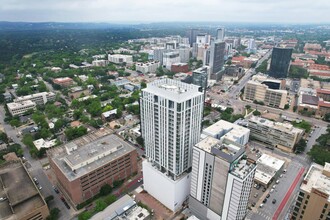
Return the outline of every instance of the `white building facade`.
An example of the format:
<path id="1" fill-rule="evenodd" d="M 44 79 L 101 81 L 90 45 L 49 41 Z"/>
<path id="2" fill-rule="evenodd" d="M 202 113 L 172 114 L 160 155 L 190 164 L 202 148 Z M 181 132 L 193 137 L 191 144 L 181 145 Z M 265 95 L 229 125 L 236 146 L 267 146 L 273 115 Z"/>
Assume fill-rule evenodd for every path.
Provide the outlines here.
<path id="1" fill-rule="evenodd" d="M 110 55 L 109 53 L 108 58 L 108 60 L 113 63 L 117 64 L 126 63 L 132 63 L 133 61 L 133 56 L 129 55 L 117 54 Z"/>
<path id="2" fill-rule="evenodd" d="M 23 101 L 18 103 L 12 102 L 14 103 L 8 103 L 7 106 L 9 111 L 12 116 L 16 116 L 21 115 L 27 111 L 31 109 L 35 109 L 36 105 L 36 103 L 31 101 L 32 100 L 26 100 L 28 101 Z"/>
<path id="3" fill-rule="evenodd" d="M 190 185 L 189 173 L 191 169 L 192 151 L 192 147 L 199 141 L 201 128 L 204 98 L 203 93 L 198 90 L 198 86 L 166 78 L 148 84 L 146 88 L 142 90 L 142 95 L 140 100 L 141 110 L 141 130 L 145 145 L 146 153 L 148 160 L 147 164 L 143 164 L 144 180 L 145 190 L 169 208 L 174 211 L 173 206 L 176 210 L 181 206 L 184 201 L 171 201 L 171 204 L 177 205 L 166 205 L 168 204 L 158 187 L 163 184 L 154 179 L 159 175 L 166 175 L 167 180 L 166 185 L 171 183 L 180 188 L 182 184 L 189 189 Z M 189 191 L 178 190 L 177 193 L 184 193 L 176 197 L 188 199 Z M 148 168 L 151 163 L 152 168 Z M 157 188 L 159 190 L 152 190 Z"/>
<path id="4" fill-rule="evenodd" d="M 28 95 L 16 98 L 15 100 L 14 98 L 14 102 L 19 103 L 29 100 L 36 103 L 38 105 L 43 105 L 50 101 L 54 101 L 56 97 L 55 93 L 51 92 L 40 92 L 42 93 L 31 94 L 33 95 Z"/>

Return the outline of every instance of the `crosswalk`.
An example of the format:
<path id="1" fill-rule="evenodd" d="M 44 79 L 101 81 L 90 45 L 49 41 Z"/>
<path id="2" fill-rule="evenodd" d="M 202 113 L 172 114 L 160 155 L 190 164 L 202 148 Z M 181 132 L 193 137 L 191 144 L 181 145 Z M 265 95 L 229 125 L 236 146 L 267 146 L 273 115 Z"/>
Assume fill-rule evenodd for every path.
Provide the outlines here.
<path id="1" fill-rule="evenodd" d="M 258 211 L 254 212 L 250 210 L 246 213 L 245 220 L 270 220 L 273 218 L 271 217 L 262 211 L 256 210 Z"/>

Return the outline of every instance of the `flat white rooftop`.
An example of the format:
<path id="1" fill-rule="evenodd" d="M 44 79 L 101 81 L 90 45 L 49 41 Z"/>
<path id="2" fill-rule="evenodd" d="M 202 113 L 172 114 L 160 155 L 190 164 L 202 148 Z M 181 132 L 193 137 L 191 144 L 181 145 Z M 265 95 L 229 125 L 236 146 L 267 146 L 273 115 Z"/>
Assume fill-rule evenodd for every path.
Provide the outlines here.
<path id="1" fill-rule="evenodd" d="M 293 125 L 288 123 L 283 123 L 270 121 L 270 120 L 255 116 L 251 116 L 249 120 L 249 121 L 254 122 L 258 124 L 261 124 L 268 127 L 279 130 L 287 132 L 296 133 L 302 133 L 305 132 L 301 129 L 293 127 Z"/>
<path id="2" fill-rule="evenodd" d="M 267 185 L 276 174 L 283 166 L 285 162 L 285 161 L 279 159 L 275 157 L 271 156 L 267 154 L 263 154 L 257 161 L 257 167 L 256 172 L 254 178 L 256 180 Z"/>
<path id="3" fill-rule="evenodd" d="M 314 163 L 313 163 L 310 168 L 304 179 L 304 180 L 300 188 L 302 190 L 309 193 L 314 189 L 315 189 L 323 193 L 327 198 L 328 202 L 330 202 L 330 177 L 324 174 L 324 171 L 329 173 L 329 168 L 330 164 L 326 163 L 324 167 L 318 164 Z"/>

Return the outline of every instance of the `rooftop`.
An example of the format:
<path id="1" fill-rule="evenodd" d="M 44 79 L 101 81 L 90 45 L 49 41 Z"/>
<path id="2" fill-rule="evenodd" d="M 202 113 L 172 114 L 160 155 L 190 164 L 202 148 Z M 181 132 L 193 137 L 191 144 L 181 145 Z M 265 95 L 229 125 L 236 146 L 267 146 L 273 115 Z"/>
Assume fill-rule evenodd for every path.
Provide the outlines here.
<path id="1" fill-rule="evenodd" d="M 136 149 L 112 133 L 112 130 L 108 129 L 100 129 L 75 140 L 67 143 L 57 148 L 51 149 L 48 153 L 55 163 L 62 171 L 65 176 L 71 181 L 92 171 L 114 160 L 135 150 Z"/>
<path id="2" fill-rule="evenodd" d="M 42 148 L 48 148 L 52 147 L 56 145 L 56 139 L 50 140 L 51 141 L 46 141 L 42 138 L 34 141 L 33 142 L 33 143 L 38 150 L 40 150 Z"/>
<path id="3" fill-rule="evenodd" d="M 18 162 L 9 162 L 5 163 L 0 166 L 0 197 L 7 197 L 8 200 L 0 202 L 0 219 L 21 219 L 25 215 L 30 212 L 43 206 L 46 205 L 35 185 L 28 173 L 20 161 Z"/>
<path id="4" fill-rule="evenodd" d="M 141 91 L 145 91 L 153 93 L 162 97 L 168 97 L 173 99 L 179 102 L 203 95 L 203 93 L 198 91 L 199 87 L 195 85 L 191 84 L 184 83 L 178 80 L 168 79 L 170 78 L 163 78 L 165 79 L 156 80 L 148 84 L 147 83 L 147 88 L 146 88 Z"/>
<path id="5" fill-rule="evenodd" d="M 249 133 L 250 130 L 247 128 L 231 123 L 224 120 L 220 120 L 214 124 L 204 129 L 203 132 L 204 133 L 212 135 L 218 135 L 222 136 L 224 135 L 228 137 L 228 138 L 232 136 L 238 135 L 242 135 L 246 133 Z"/>
<path id="6" fill-rule="evenodd" d="M 36 105 L 35 102 L 34 102 L 30 100 L 25 100 L 27 101 L 24 101 L 17 103 L 16 102 L 10 103 L 7 104 L 8 108 L 13 109 L 13 108 L 17 108 L 25 106 Z"/>
<path id="7" fill-rule="evenodd" d="M 275 122 L 259 117 L 255 116 L 251 116 L 249 119 L 250 122 L 254 122 L 258 124 L 262 124 L 262 125 L 275 129 L 287 132 L 296 133 L 302 133 L 304 132 L 302 129 L 296 128 L 291 124 L 287 123 Z"/>
<path id="8" fill-rule="evenodd" d="M 318 191 L 322 193 L 323 197 L 327 199 L 329 203 L 330 201 L 330 181 L 329 170 L 330 164 L 326 163 L 324 167 L 318 164 L 313 163 L 310 168 L 306 175 L 300 188 L 302 190 L 306 192 L 311 193 L 313 189 Z"/>
<path id="9" fill-rule="evenodd" d="M 319 98 L 316 96 L 306 94 L 302 94 L 302 102 L 303 104 L 314 105 L 318 105 Z"/>
<path id="10" fill-rule="evenodd" d="M 268 184 L 275 175 L 283 166 L 285 162 L 285 161 L 279 159 L 269 155 L 265 154 L 263 154 L 257 161 L 257 167 L 254 179 L 265 184 Z"/>
<path id="11" fill-rule="evenodd" d="M 59 83 L 73 81 L 71 78 L 68 77 L 60 77 L 62 78 L 57 78 L 52 81 L 59 82 Z"/>
<path id="12" fill-rule="evenodd" d="M 46 95 L 50 96 L 54 96 L 56 95 L 52 92 L 40 92 L 42 93 L 38 93 L 24 96 L 20 97 L 18 97 L 15 99 L 15 103 L 16 102 L 23 100 L 30 99 L 37 97 L 43 96 L 45 95 L 46 97 Z"/>

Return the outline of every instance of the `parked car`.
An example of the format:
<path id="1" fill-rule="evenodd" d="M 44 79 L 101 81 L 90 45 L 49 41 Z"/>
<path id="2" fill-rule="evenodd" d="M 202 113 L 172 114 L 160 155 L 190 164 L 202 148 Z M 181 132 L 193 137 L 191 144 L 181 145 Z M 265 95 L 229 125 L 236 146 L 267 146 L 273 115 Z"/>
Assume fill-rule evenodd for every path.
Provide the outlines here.
<path id="1" fill-rule="evenodd" d="M 276 199 L 273 199 L 272 202 L 274 205 L 276 203 Z"/>
<path id="2" fill-rule="evenodd" d="M 59 190 L 54 186 L 53 187 L 54 191 L 58 194 L 59 194 Z"/>
<path id="3" fill-rule="evenodd" d="M 257 198 L 258 197 L 258 193 L 255 193 L 254 197 Z"/>
<path id="4" fill-rule="evenodd" d="M 270 193 L 274 192 L 274 189 L 272 189 L 271 188 Z"/>
<path id="5" fill-rule="evenodd" d="M 264 188 L 263 186 L 262 192 L 265 192 L 266 190 L 265 186 Z"/>
<path id="6" fill-rule="evenodd" d="M 259 207 L 260 208 L 262 208 L 264 205 L 262 202 Z"/>
<path id="7" fill-rule="evenodd" d="M 263 203 L 266 203 L 267 202 L 267 198 L 266 197 L 263 201 Z"/>
<path id="8" fill-rule="evenodd" d="M 251 205 L 253 207 L 255 207 L 256 203 L 254 202 L 252 202 Z"/>
<path id="9" fill-rule="evenodd" d="M 4 201 L 8 198 L 5 197 L 0 197 L 0 201 Z"/>
<path id="10" fill-rule="evenodd" d="M 267 194 L 266 198 L 269 198 L 270 196 L 270 194 Z"/>
<path id="11" fill-rule="evenodd" d="M 33 179 L 36 185 L 40 184 L 39 183 L 37 179 L 37 178 L 34 177 Z"/>
<path id="12" fill-rule="evenodd" d="M 275 189 L 276 187 L 276 185 L 274 185 L 273 184 L 272 189 Z"/>
<path id="13" fill-rule="evenodd" d="M 280 181 L 278 180 L 277 179 L 275 183 L 278 184 L 279 184 Z"/>

